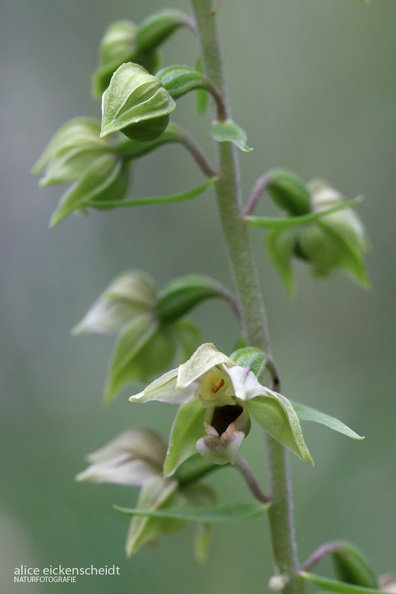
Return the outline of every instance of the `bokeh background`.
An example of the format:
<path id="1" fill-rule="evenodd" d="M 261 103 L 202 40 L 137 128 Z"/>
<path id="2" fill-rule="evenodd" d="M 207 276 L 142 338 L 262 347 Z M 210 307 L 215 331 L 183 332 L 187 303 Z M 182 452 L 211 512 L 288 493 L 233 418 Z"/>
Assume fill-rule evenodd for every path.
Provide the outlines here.
<path id="1" fill-rule="evenodd" d="M 70 338 L 70 330 L 114 276 L 129 268 L 141 268 L 153 276 L 160 286 L 173 277 L 192 272 L 208 274 L 230 284 L 215 203 L 211 194 L 185 204 L 91 213 L 87 219 L 71 217 L 49 232 L 48 221 L 64 188 L 40 188 L 30 171 L 52 134 L 67 120 L 78 115 L 100 116 L 100 105 L 91 99 L 90 77 L 95 68 L 99 41 L 108 23 L 124 17 L 138 22 L 166 4 L 159 0 L 67 0 L 2 0 L 0 8 L 1 246 L 1 278 L 0 591 L 5 592 L 103 594 L 110 592 L 156 593 L 259 594 L 268 591 L 267 580 L 272 573 L 266 520 L 217 528 L 208 565 L 200 568 L 192 557 L 191 530 L 161 539 L 159 546 L 127 560 L 123 552 L 128 520 L 111 509 L 112 503 L 132 506 L 137 492 L 121 487 L 76 484 L 72 477 L 84 468 L 84 456 L 132 425 L 149 424 L 168 434 L 175 410 L 164 405 L 131 406 L 126 397 L 140 386 L 125 390 L 107 411 L 101 405 L 102 388 L 113 340 L 101 337 Z M 247 131 L 252 153 L 241 155 L 242 186 L 246 196 L 258 175 L 276 165 L 291 169 L 306 179 L 321 175 L 350 198 L 363 193 L 367 198 L 359 209 L 374 246 L 366 258 L 373 289 L 365 293 L 342 275 L 314 283 L 303 266 L 297 268 L 298 295 L 290 301 L 265 254 L 261 230 L 252 230 L 267 308 L 274 353 L 282 375 L 284 394 L 343 419 L 367 439 L 358 443 L 316 426 L 306 425 L 306 438 L 317 465 L 314 470 L 292 457 L 299 554 L 303 560 L 320 544 L 335 537 L 351 540 L 363 549 L 379 574 L 396 568 L 395 308 L 396 66 L 396 1 L 374 0 L 368 6 L 356 0 L 251 0 L 244 2 L 224 0 L 218 4 L 225 65 L 235 120 Z M 168 147 L 137 163 L 131 195 L 140 196 L 177 192 L 201 182 L 200 172 L 179 147 Z M 81 577 L 74 585 L 13 585 L 14 568 L 20 566 L 121 566 L 121 577 Z M 193 316 L 203 324 L 203 339 L 229 352 L 238 332 L 230 315 L 220 303 L 204 305 Z M 195 63 L 198 48 L 188 32 L 179 32 L 164 48 L 164 63 Z M 196 116 L 193 96 L 180 101 L 174 118 L 193 131 L 211 155 L 206 118 Z M 237 474 L 228 468 L 210 480 L 221 491 L 224 503 L 251 498 Z M 243 451 L 265 484 L 261 432 L 254 429 Z M 172 6 L 189 11 L 187 0 L 172 0 Z M 261 212 L 273 213 L 270 205 L 264 205 Z"/>

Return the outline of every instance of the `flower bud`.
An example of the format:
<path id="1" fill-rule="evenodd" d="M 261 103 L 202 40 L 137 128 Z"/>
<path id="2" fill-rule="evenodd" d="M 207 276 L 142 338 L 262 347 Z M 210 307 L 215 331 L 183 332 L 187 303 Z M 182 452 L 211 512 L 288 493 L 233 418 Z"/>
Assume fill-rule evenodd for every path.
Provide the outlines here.
<path id="1" fill-rule="evenodd" d="M 114 72 L 124 63 L 130 61 L 137 62 L 150 71 L 156 70 L 160 61 L 157 53 L 153 51 L 139 51 L 136 37 L 138 29 L 137 25 L 131 21 L 121 20 L 110 25 L 106 31 L 101 43 L 99 53 L 99 65 L 97 70 L 93 76 L 93 93 L 95 97 L 100 97 L 107 88 Z"/>
<path id="2" fill-rule="evenodd" d="M 100 97 L 107 88 L 113 74 L 123 63 L 130 62 L 138 63 L 150 72 L 154 72 L 159 66 L 160 60 L 157 48 L 180 27 L 194 28 L 190 17 L 179 10 L 166 9 L 155 12 L 139 25 L 127 20 L 116 21 L 107 29 L 100 45 L 99 58 L 99 66 L 93 77 L 93 93 L 95 97 Z"/>
<path id="3" fill-rule="evenodd" d="M 314 180 L 306 185 L 310 196 L 310 212 L 306 215 L 293 215 L 290 219 L 286 219 L 286 224 L 271 228 L 266 239 L 267 249 L 270 257 L 277 268 L 284 282 L 289 293 L 293 292 L 294 283 L 291 262 L 293 256 L 308 263 L 313 275 L 319 277 L 328 276 L 338 269 L 344 270 L 357 282 L 364 288 L 369 288 L 369 282 L 365 269 L 363 256 L 368 246 L 368 240 L 363 226 L 357 214 L 350 208 L 342 208 L 344 198 L 335 190 L 320 180 Z M 336 211 L 326 214 L 324 212 L 334 208 Z M 308 219 L 311 214 L 315 218 Z"/>
<path id="4" fill-rule="evenodd" d="M 119 67 L 113 75 L 109 86 L 103 95 L 102 106 L 102 123 L 101 136 L 105 136 L 113 132 L 120 131 L 133 140 L 144 141 L 151 141 L 157 139 L 165 130 L 169 122 L 169 115 L 176 107 L 174 100 L 161 84 L 158 79 L 148 73 L 142 66 L 132 63 L 126 63 Z"/>
<path id="5" fill-rule="evenodd" d="M 67 122 L 54 136 L 33 170 L 37 174 L 45 168 L 45 174 L 40 183 L 43 186 L 66 183 L 73 183 L 71 189 L 64 194 L 58 207 L 52 217 L 50 225 L 54 226 L 66 217 L 74 212 L 84 212 L 86 207 L 94 200 L 96 209 L 99 201 L 117 201 L 124 198 L 127 190 L 129 173 L 127 164 L 116 152 L 111 140 L 100 138 L 100 124 L 96 119 L 80 117 Z"/>

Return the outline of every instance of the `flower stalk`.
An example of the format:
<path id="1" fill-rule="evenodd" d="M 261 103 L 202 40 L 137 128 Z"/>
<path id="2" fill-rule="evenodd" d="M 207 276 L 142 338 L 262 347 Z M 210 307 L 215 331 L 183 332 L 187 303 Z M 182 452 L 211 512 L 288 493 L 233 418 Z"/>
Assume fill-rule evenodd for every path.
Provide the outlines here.
<path id="1" fill-rule="evenodd" d="M 270 356 L 271 352 L 264 305 L 262 298 L 248 230 L 242 215 L 242 203 L 239 180 L 239 167 L 234 147 L 230 142 L 217 143 L 217 153 L 219 178 L 215 185 L 219 211 L 229 256 L 234 281 L 241 307 L 244 332 L 249 345 L 262 349 Z M 285 585 L 283 592 L 287 594 L 303 594 L 304 584 L 298 574 L 298 565 L 294 531 L 293 507 L 288 464 L 285 449 L 271 437 L 267 436 L 272 505 L 269 510 L 270 526 L 274 561 L 277 574 L 286 576 Z M 214 8 L 211 0 L 192 0 L 192 6 L 196 20 L 206 74 L 223 95 L 228 117 L 230 117 L 230 109 L 227 101 L 222 66 L 222 62 Z"/>

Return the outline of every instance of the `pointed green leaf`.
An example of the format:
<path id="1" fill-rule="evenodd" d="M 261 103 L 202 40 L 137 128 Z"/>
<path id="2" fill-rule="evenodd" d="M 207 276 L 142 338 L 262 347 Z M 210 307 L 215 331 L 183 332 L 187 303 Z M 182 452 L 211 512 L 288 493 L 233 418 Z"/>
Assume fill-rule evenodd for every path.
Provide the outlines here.
<path id="1" fill-rule="evenodd" d="M 283 395 L 267 390 L 269 396 L 259 396 L 246 401 L 246 407 L 250 415 L 273 437 L 282 444 L 298 455 L 301 459 L 308 462 L 313 465 L 313 461 L 308 448 L 305 443 L 297 415 L 289 401 Z"/>
<path id="2" fill-rule="evenodd" d="M 131 515 L 162 519 L 177 519 L 195 522 L 212 523 L 219 523 L 252 520 L 262 515 L 268 510 L 269 504 L 251 503 L 241 503 L 230 505 L 221 506 L 201 507 L 166 509 L 155 509 L 155 510 L 139 508 L 125 508 L 118 506 L 113 507 L 118 511 L 126 515 Z"/>
<path id="3" fill-rule="evenodd" d="M 236 123 L 231 120 L 227 120 L 225 121 L 217 121 L 213 123 L 211 133 L 212 137 L 218 142 L 231 142 L 244 152 L 249 152 L 253 150 L 246 145 L 247 138 L 246 134 L 243 129 L 239 127 Z"/>
<path id="4" fill-rule="evenodd" d="M 98 203 L 94 200 L 91 201 L 86 205 L 94 207 L 98 206 L 112 208 L 120 207 L 139 206 L 145 205 L 178 202 L 189 200 L 194 198 L 202 194 L 216 183 L 217 178 L 213 178 L 208 181 L 195 188 L 178 194 L 163 196 L 143 198 L 138 198 L 130 200 L 116 201 L 102 201 Z"/>
<path id="5" fill-rule="evenodd" d="M 196 442 L 204 433 L 204 427 L 205 411 L 200 401 L 194 399 L 182 405 L 179 408 L 172 427 L 167 454 L 164 464 L 164 476 L 171 476 L 184 461 L 196 452 Z"/>
<path id="6" fill-rule="evenodd" d="M 367 588 L 346 583 L 329 579 L 318 575 L 306 572 L 300 572 L 301 577 L 305 580 L 309 582 L 313 583 L 319 586 L 329 592 L 333 592 L 341 594 L 381 594 L 381 591 L 377 589 Z"/>
<path id="7" fill-rule="evenodd" d="M 299 404 L 301 403 L 292 402 L 293 407 L 301 421 L 312 421 L 326 426 L 331 429 L 354 439 L 360 440 L 365 438 L 356 433 L 346 425 L 337 419 L 320 411 L 305 405 Z"/>
<path id="8" fill-rule="evenodd" d="M 245 219 L 249 225 L 256 227 L 261 227 L 271 229 L 282 229 L 304 225 L 311 222 L 317 221 L 337 212 L 350 209 L 361 203 L 362 199 L 360 196 L 352 200 L 340 202 L 336 205 L 317 212 L 289 217 L 264 217 L 246 216 Z"/>

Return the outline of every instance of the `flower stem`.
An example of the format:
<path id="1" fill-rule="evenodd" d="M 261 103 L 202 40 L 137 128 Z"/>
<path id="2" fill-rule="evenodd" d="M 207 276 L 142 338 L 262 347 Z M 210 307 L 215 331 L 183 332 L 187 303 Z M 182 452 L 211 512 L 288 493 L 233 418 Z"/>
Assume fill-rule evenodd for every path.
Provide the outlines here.
<path id="1" fill-rule="evenodd" d="M 270 357 L 271 351 L 264 305 L 262 298 L 248 229 L 242 215 L 242 203 L 239 178 L 239 167 L 235 149 L 230 142 L 217 143 L 218 180 L 215 184 L 218 206 L 236 290 L 241 306 L 244 332 L 249 345 L 263 349 Z M 270 525 L 274 562 L 277 574 L 282 575 L 285 583 L 284 594 L 304 594 L 304 585 L 298 574 L 298 566 L 294 530 L 293 508 L 287 454 L 283 447 L 271 437 L 267 436 L 271 489 L 271 506 L 269 510 Z M 221 55 L 214 8 L 211 0 L 191 0 L 199 35 L 206 75 L 222 93 L 227 112 L 227 117 L 231 117 L 225 90 Z"/>

